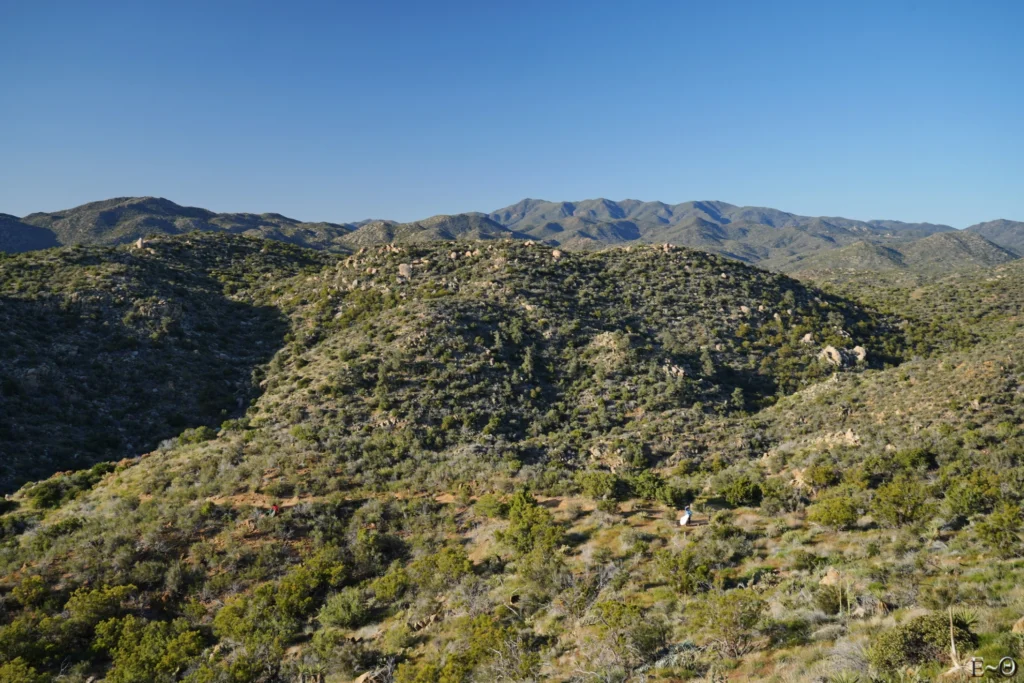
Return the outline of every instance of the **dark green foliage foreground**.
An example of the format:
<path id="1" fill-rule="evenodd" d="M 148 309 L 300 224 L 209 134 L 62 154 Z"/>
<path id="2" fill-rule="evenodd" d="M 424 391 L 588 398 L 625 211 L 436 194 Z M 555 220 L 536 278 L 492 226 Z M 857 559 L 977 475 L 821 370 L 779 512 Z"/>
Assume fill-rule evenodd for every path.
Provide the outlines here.
<path id="1" fill-rule="evenodd" d="M 1024 297 L 1024 269 L 1015 263 L 937 282 L 859 284 L 845 274 L 830 285 L 838 294 L 698 251 L 650 247 L 554 255 L 550 247 L 506 240 L 375 247 L 336 257 L 236 235 L 193 235 L 152 239 L 144 248 L 67 248 L 0 258 L 0 449 L 8 485 L 32 480 L 0 504 L 0 681 L 344 681 L 371 671 L 381 681 L 863 680 L 926 680 L 949 668 L 950 619 L 960 655 L 1021 655 L 1011 627 L 1024 613 L 1021 509 L 1024 360 L 1017 300 Z M 826 345 L 845 352 L 841 368 L 818 358 Z M 696 525 L 680 530 L 676 512 L 691 503 Z"/>

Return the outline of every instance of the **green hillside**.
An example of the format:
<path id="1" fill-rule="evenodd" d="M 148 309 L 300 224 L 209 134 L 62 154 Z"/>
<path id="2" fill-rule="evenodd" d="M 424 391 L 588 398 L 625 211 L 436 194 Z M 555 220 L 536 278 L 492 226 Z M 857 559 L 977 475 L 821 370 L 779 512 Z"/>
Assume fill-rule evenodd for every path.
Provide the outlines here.
<path id="1" fill-rule="evenodd" d="M 275 354 L 288 330 L 282 312 L 264 305 L 265 291 L 277 280 L 323 264 L 322 256 L 276 243 L 239 238 L 227 241 L 199 233 L 183 238 L 148 241 L 144 249 L 72 248 L 29 253 L 0 259 L 0 412 L 5 416 L 0 427 L 0 491 L 9 491 L 29 479 L 43 478 L 57 470 L 87 467 L 97 462 L 135 456 L 190 427 L 219 425 L 226 417 L 240 415 L 255 392 L 252 373 Z"/>
<path id="2" fill-rule="evenodd" d="M 441 240 L 480 240 L 510 238 L 526 239 L 525 235 L 511 231 L 481 214 L 461 214 L 452 216 L 437 216 L 421 221 L 403 224 L 386 221 L 371 221 L 361 226 L 345 238 L 345 243 L 352 247 L 375 246 L 388 243 L 420 243 Z"/>
<path id="3" fill-rule="evenodd" d="M 838 249 L 822 251 L 786 264 L 781 270 L 798 276 L 825 279 L 837 277 L 843 274 L 855 277 L 867 272 L 876 271 L 884 272 L 901 270 L 920 275 L 944 275 L 951 271 L 994 266 L 1017 260 L 1019 255 L 992 242 L 977 234 L 965 231 L 939 233 L 903 244 L 887 247 L 863 241 Z"/>
<path id="4" fill-rule="evenodd" d="M 927 276 L 902 269 L 842 274 L 816 286 L 700 251 L 645 245 L 571 252 L 522 239 L 466 239 L 487 222 L 439 221 L 409 233 L 411 240 L 331 254 L 214 231 L 149 239 L 142 247 L 71 247 L 0 257 L 0 448 L 10 493 L 0 509 L 0 681 L 650 681 L 756 679 L 773 681 L 928 680 L 947 669 L 951 607 L 954 639 L 966 654 L 998 659 L 1021 645 L 1009 629 L 1023 614 L 1024 267 L 1021 261 Z M 421 230 L 452 230 L 457 240 L 416 242 Z M 694 525 L 680 528 L 682 508 L 692 505 Z"/>

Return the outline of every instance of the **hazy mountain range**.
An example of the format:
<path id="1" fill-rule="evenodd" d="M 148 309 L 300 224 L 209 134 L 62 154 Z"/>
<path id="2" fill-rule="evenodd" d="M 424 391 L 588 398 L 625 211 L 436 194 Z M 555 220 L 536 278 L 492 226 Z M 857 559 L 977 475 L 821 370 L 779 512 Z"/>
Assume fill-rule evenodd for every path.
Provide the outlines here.
<path id="1" fill-rule="evenodd" d="M 202 208 L 184 207 L 162 198 L 112 198 L 57 212 L 35 213 L 20 218 L 0 214 L 0 250 L 13 253 L 56 246 L 77 244 L 108 245 L 126 243 L 151 234 L 178 234 L 199 230 L 259 236 L 317 249 L 340 252 L 383 243 L 415 243 L 440 240 L 534 239 L 567 249 L 597 249 L 613 245 L 667 242 L 720 254 L 771 269 L 790 272 L 813 269 L 852 267 L 874 270 L 992 265 L 1018 258 L 1024 249 L 1024 223 L 1004 219 L 977 224 L 960 232 L 947 225 L 880 220 L 863 221 L 837 217 L 807 217 L 769 208 L 736 206 L 716 201 L 674 203 L 597 199 L 574 202 L 555 202 L 527 199 L 488 214 L 473 212 L 403 223 L 387 220 L 374 220 L 355 223 L 303 222 L 279 214 L 217 213 Z"/>

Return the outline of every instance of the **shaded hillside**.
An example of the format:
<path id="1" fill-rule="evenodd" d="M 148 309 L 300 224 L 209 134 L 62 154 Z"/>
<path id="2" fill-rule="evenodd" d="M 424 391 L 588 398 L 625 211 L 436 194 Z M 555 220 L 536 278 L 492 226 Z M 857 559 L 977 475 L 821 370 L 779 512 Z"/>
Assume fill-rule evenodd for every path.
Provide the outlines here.
<path id="1" fill-rule="evenodd" d="M 261 291 L 275 280 L 317 264 L 318 255 L 278 244 L 239 238 L 225 240 L 199 234 L 171 241 L 151 240 L 145 249 L 71 248 L 0 258 L 0 412 L 5 416 L 0 425 L 0 490 L 10 490 L 28 479 L 44 477 L 59 469 L 82 468 L 100 461 L 135 456 L 190 427 L 219 424 L 229 416 L 242 414 L 253 394 L 253 370 L 268 360 L 283 342 L 287 326 L 280 312 L 260 304 Z"/>
<path id="2" fill-rule="evenodd" d="M 18 253 L 49 248 L 58 245 L 56 237 L 51 231 L 24 223 L 15 217 L 0 213 L 0 253 Z"/>
<path id="3" fill-rule="evenodd" d="M 1020 254 L 1024 254 L 1024 222 L 1013 221 L 1001 219 L 974 225 L 966 229 L 967 232 L 975 233 L 1002 247 Z"/>

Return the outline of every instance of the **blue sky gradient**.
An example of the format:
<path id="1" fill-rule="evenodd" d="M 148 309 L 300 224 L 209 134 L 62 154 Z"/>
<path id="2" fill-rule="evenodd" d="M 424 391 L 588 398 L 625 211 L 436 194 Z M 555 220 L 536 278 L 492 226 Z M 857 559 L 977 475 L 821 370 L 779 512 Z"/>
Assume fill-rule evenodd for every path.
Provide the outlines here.
<path id="1" fill-rule="evenodd" d="M 440 213 L 496 209 L 527 197 L 572 201 L 600 196 L 676 202 L 703 199 L 768 206 L 803 214 L 941 222 L 959 227 L 994 218 L 1024 219 L 1024 2 L 854 2 L 384 2 L 64 2 L 0 0 L 0 212 L 52 211 L 111 196 L 154 195 L 219 211 L 275 211 L 306 220 L 413 219 Z"/>

